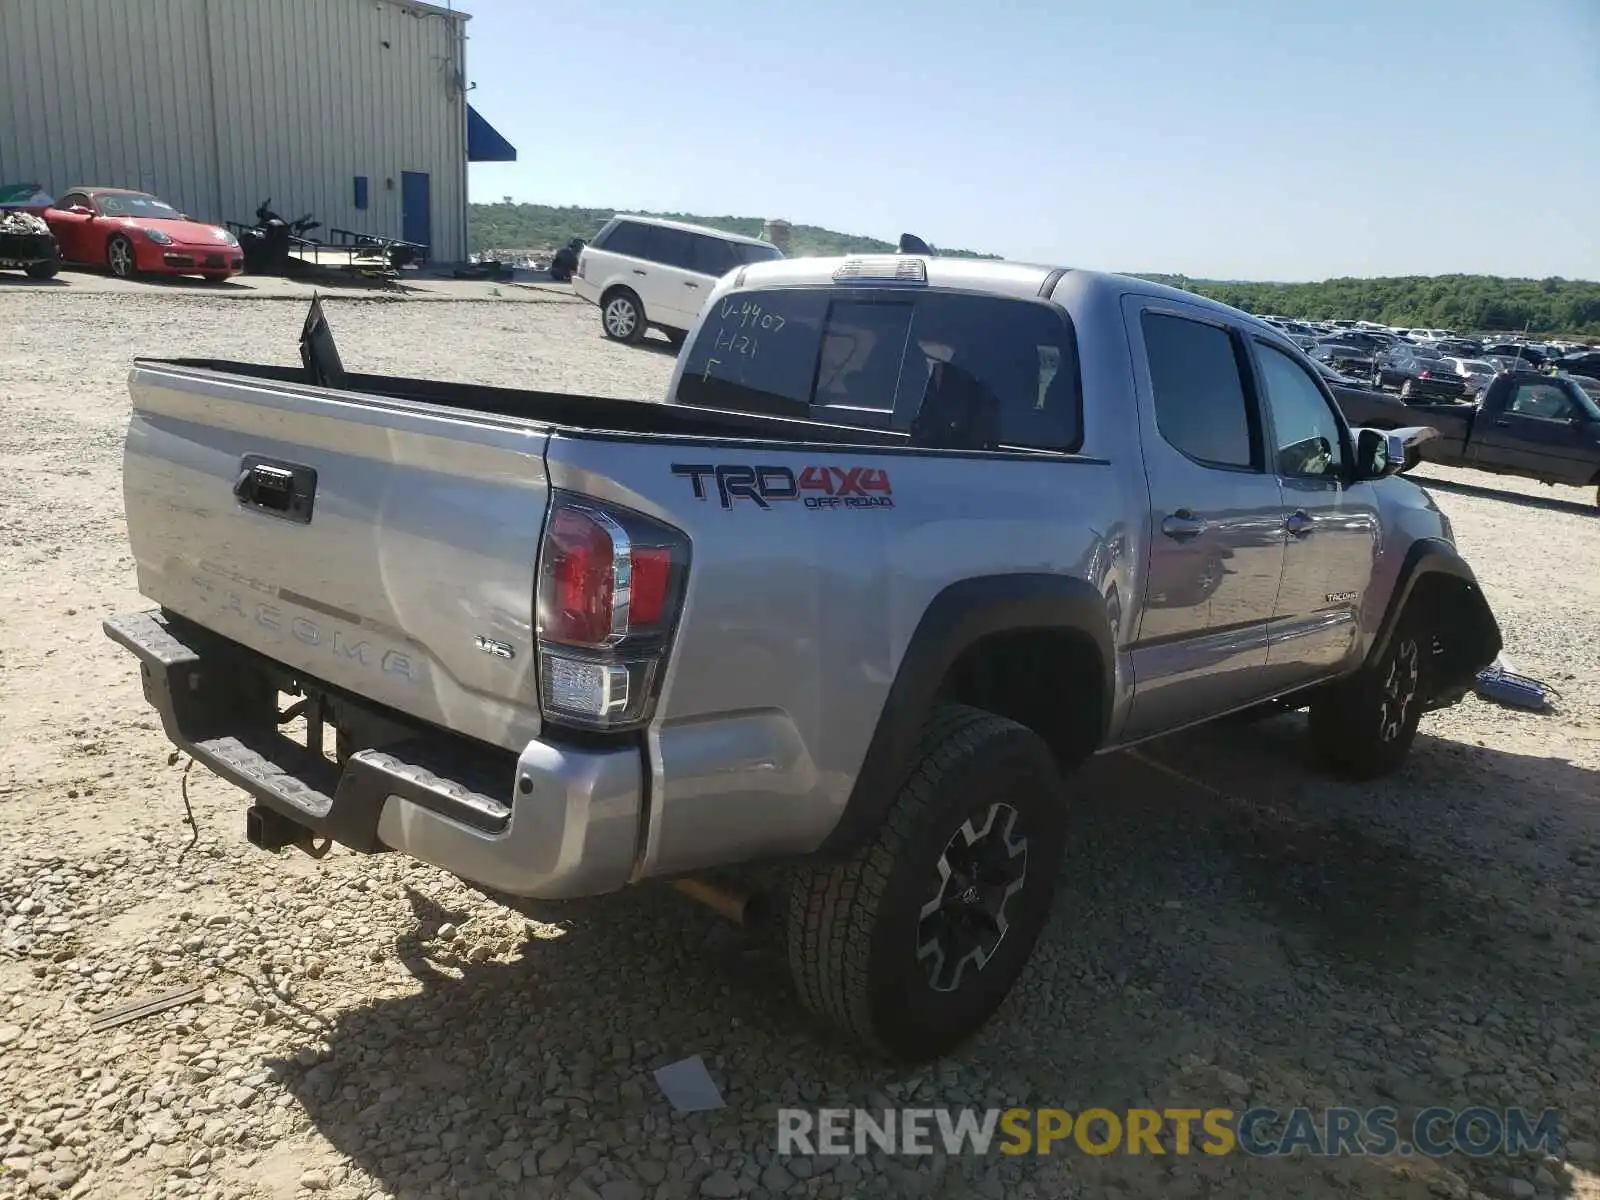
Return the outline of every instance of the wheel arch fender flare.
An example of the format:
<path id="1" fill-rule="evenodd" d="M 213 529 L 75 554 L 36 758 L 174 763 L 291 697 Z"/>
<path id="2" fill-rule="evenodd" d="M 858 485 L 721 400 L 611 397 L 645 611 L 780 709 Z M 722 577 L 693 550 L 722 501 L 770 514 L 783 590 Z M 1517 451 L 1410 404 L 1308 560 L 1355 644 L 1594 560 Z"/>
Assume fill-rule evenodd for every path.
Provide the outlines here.
<path id="1" fill-rule="evenodd" d="M 920 729 L 938 702 L 941 687 L 952 668 L 967 651 L 991 635 L 1029 631 L 1069 631 L 1090 640 L 1099 656 L 1100 718 L 1097 745 L 1107 737 L 1113 707 L 1116 665 L 1114 636 L 1106 599 L 1087 579 L 1043 573 L 1010 573 L 966 578 L 944 587 L 927 606 L 901 657 L 843 814 L 818 851 L 821 856 L 847 852 L 875 830 L 913 765 L 909 760 Z"/>
<path id="2" fill-rule="evenodd" d="M 1491 662 L 1503 647 L 1498 623 L 1469 564 L 1463 559 L 1455 547 L 1441 538 L 1420 538 L 1409 547 L 1366 657 L 1367 664 L 1379 661 L 1387 651 L 1408 604 L 1423 581 L 1448 577 L 1460 583 L 1477 611 L 1471 615 L 1478 621 L 1485 640 L 1477 655 Z"/>

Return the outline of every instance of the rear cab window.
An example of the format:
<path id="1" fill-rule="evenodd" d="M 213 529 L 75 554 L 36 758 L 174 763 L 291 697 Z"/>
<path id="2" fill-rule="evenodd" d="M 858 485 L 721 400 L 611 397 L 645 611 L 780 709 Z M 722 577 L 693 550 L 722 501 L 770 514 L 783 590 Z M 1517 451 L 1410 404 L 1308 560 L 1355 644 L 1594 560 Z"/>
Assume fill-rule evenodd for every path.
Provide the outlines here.
<path id="1" fill-rule="evenodd" d="M 836 424 L 909 433 L 914 444 L 969 449 L 1015 448 L 1075 452 L 1081 444 L 1081 390 L 1074 334 L 1068 316 L 1055 305 L 1020 298 L 896 287 L 784 287 L 735 292 L 720 298 L 706 314 L 686 357 L 675 400 L 685 404 L 814 419 Z"/>

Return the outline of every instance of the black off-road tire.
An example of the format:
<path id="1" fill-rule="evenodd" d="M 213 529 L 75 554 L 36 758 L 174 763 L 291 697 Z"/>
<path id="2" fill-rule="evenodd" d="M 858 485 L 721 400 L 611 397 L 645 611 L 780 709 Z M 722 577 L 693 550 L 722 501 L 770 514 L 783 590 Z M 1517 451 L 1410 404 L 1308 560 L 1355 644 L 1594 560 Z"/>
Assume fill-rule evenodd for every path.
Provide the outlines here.
<path id="1" fill-rule="evenodd" d="M 58 260 L 50 260 L 30 264 L 24 269 L 27 277 L 36 280 L 45 280 L 53 278 L 58 274 L 60 265 Z"/>
<path id="2" fill-rule="evenodd" d="M 603 330 L 608 338 L 625 344 L 636 345 L 643 341 L 648 330 L 647 318 L 641 301 L 635 293 L 624 287 L 616 287 L 604 294 L 600 303 Z M 631 313 L 631 324 L 625 318 L 625 313 Z"/>
<path id="3" fill-rule="evenodd" d="M 1372 780 L 1391 773 L 1401 766 L 1415 738 L 1428 688 L 1433 637 L 1425 622 L 1413 612 L 1404 613 L 1381 657 L 1363 668 L 1357 675 L 1314 700 L 1310 707 L 1309 728 L 1314 749 L 1323 762 L 1336 773 L 1353 780 Z"/>
<path id="4" fill-rule="evenodd" d="M 680 352 L 685 344 L 688 336 L 687 330 L 669 329 L 664 330 L 667 340 L 675 352 Z"/>
<path id="5" fill-rule="evenodd" d="M 791 971 L 803 1005 L 843 1027 L 872 1051 L 902 1060 L 923 1061 L 946 1054 L 979 1030 L 1009 994 L 1046 923 L 1065 846 L 1067 810 L 1064 784 L 1049 749 L 1040 737 L 1014 721 L 962 705 L 938 709 L 919 736 L 910 773 L 876 834 L 845 861 L 804 866 L 793 877 L 787 908 L 787 948 Z M 943 954 L 934 971 L 949 988 L 936 990 L 929 966 L 936 954 L 920 955 L 934 939 L 923 911 L 935 897 L 947 896 L 945 909 L 970 922 L 983 897 L 1009 894 L 1001 909 L 1003 932 L 982 959 Z M 942 872 L 975 843 L 994 852 L 1002 882 L 963 888 Z M 1014 877 L 1019 854 L 1024 862 L 1020 882 Z M 978 870 L 973 878 L 992 879 L 998 875 Z"/>

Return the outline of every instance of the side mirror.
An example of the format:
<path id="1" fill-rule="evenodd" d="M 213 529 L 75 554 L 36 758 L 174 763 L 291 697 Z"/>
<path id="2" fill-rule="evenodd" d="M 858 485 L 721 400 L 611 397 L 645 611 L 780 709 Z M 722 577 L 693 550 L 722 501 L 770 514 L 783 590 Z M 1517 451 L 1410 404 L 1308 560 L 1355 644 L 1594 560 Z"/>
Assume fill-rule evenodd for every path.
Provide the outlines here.
<path id="1" fill-rule="evenodd" d="M 1359 482 L 1383 478 L 1398 472 L 1404 461 L 1397 463 L 1389 457 L 1389 439 L 1384 431 L 1370 428 L 1356 429 L 1355 448 L 1355 481 Z"/>
<path id="2" fill-rule="evenodd" d="M 1391 430 L 1382 430 L 1362 427 L 1354 430 L 1356 447 L 1354 476 L 1356 482 L 1379 479 L 1396 474 L 1413 466 L 1420 461 L 1420 445 L 1439 436 L 1438 430 L 1432 427 L 1407 427 Z"/>

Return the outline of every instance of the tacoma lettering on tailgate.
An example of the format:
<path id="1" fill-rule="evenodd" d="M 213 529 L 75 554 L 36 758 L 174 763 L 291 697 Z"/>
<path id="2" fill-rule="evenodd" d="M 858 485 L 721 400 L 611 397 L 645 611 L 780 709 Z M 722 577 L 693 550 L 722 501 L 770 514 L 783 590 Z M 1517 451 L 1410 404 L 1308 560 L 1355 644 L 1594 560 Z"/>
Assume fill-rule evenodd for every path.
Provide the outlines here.
<path id="1" fill-rule="evenodd" d="M 738 500 L 747 500 L 762 509 L 770 509 L 775 502 L 801 501 L 808 509 L 840 508 L 867 509 L 894 508 L 888 471 L 875 467 L 805 466 L 798 474 L 788 466 L 672 464 L 672 474 L 689 479 L 696 500 L 707 500 L 710 480 L 722 509 L 731 509 Z"/>
<path id="2" fill-rule="evenodd" d="M 190 577 L 193 588 L 209 603 L 211 619 L 223 627 L 230 620 L 259 628 L 279 639 L 286 633 L 305 646 L 319 649 L 334 661 L 352 664 L 415 683 L 420 681 L 419 669 L 411 654 L 401 649 L 373 644 L 370 640 L 332 626 L 324 626 L 302 615 L 286 611 L 282 605 L 249 597 L 195 573 Z"/>

